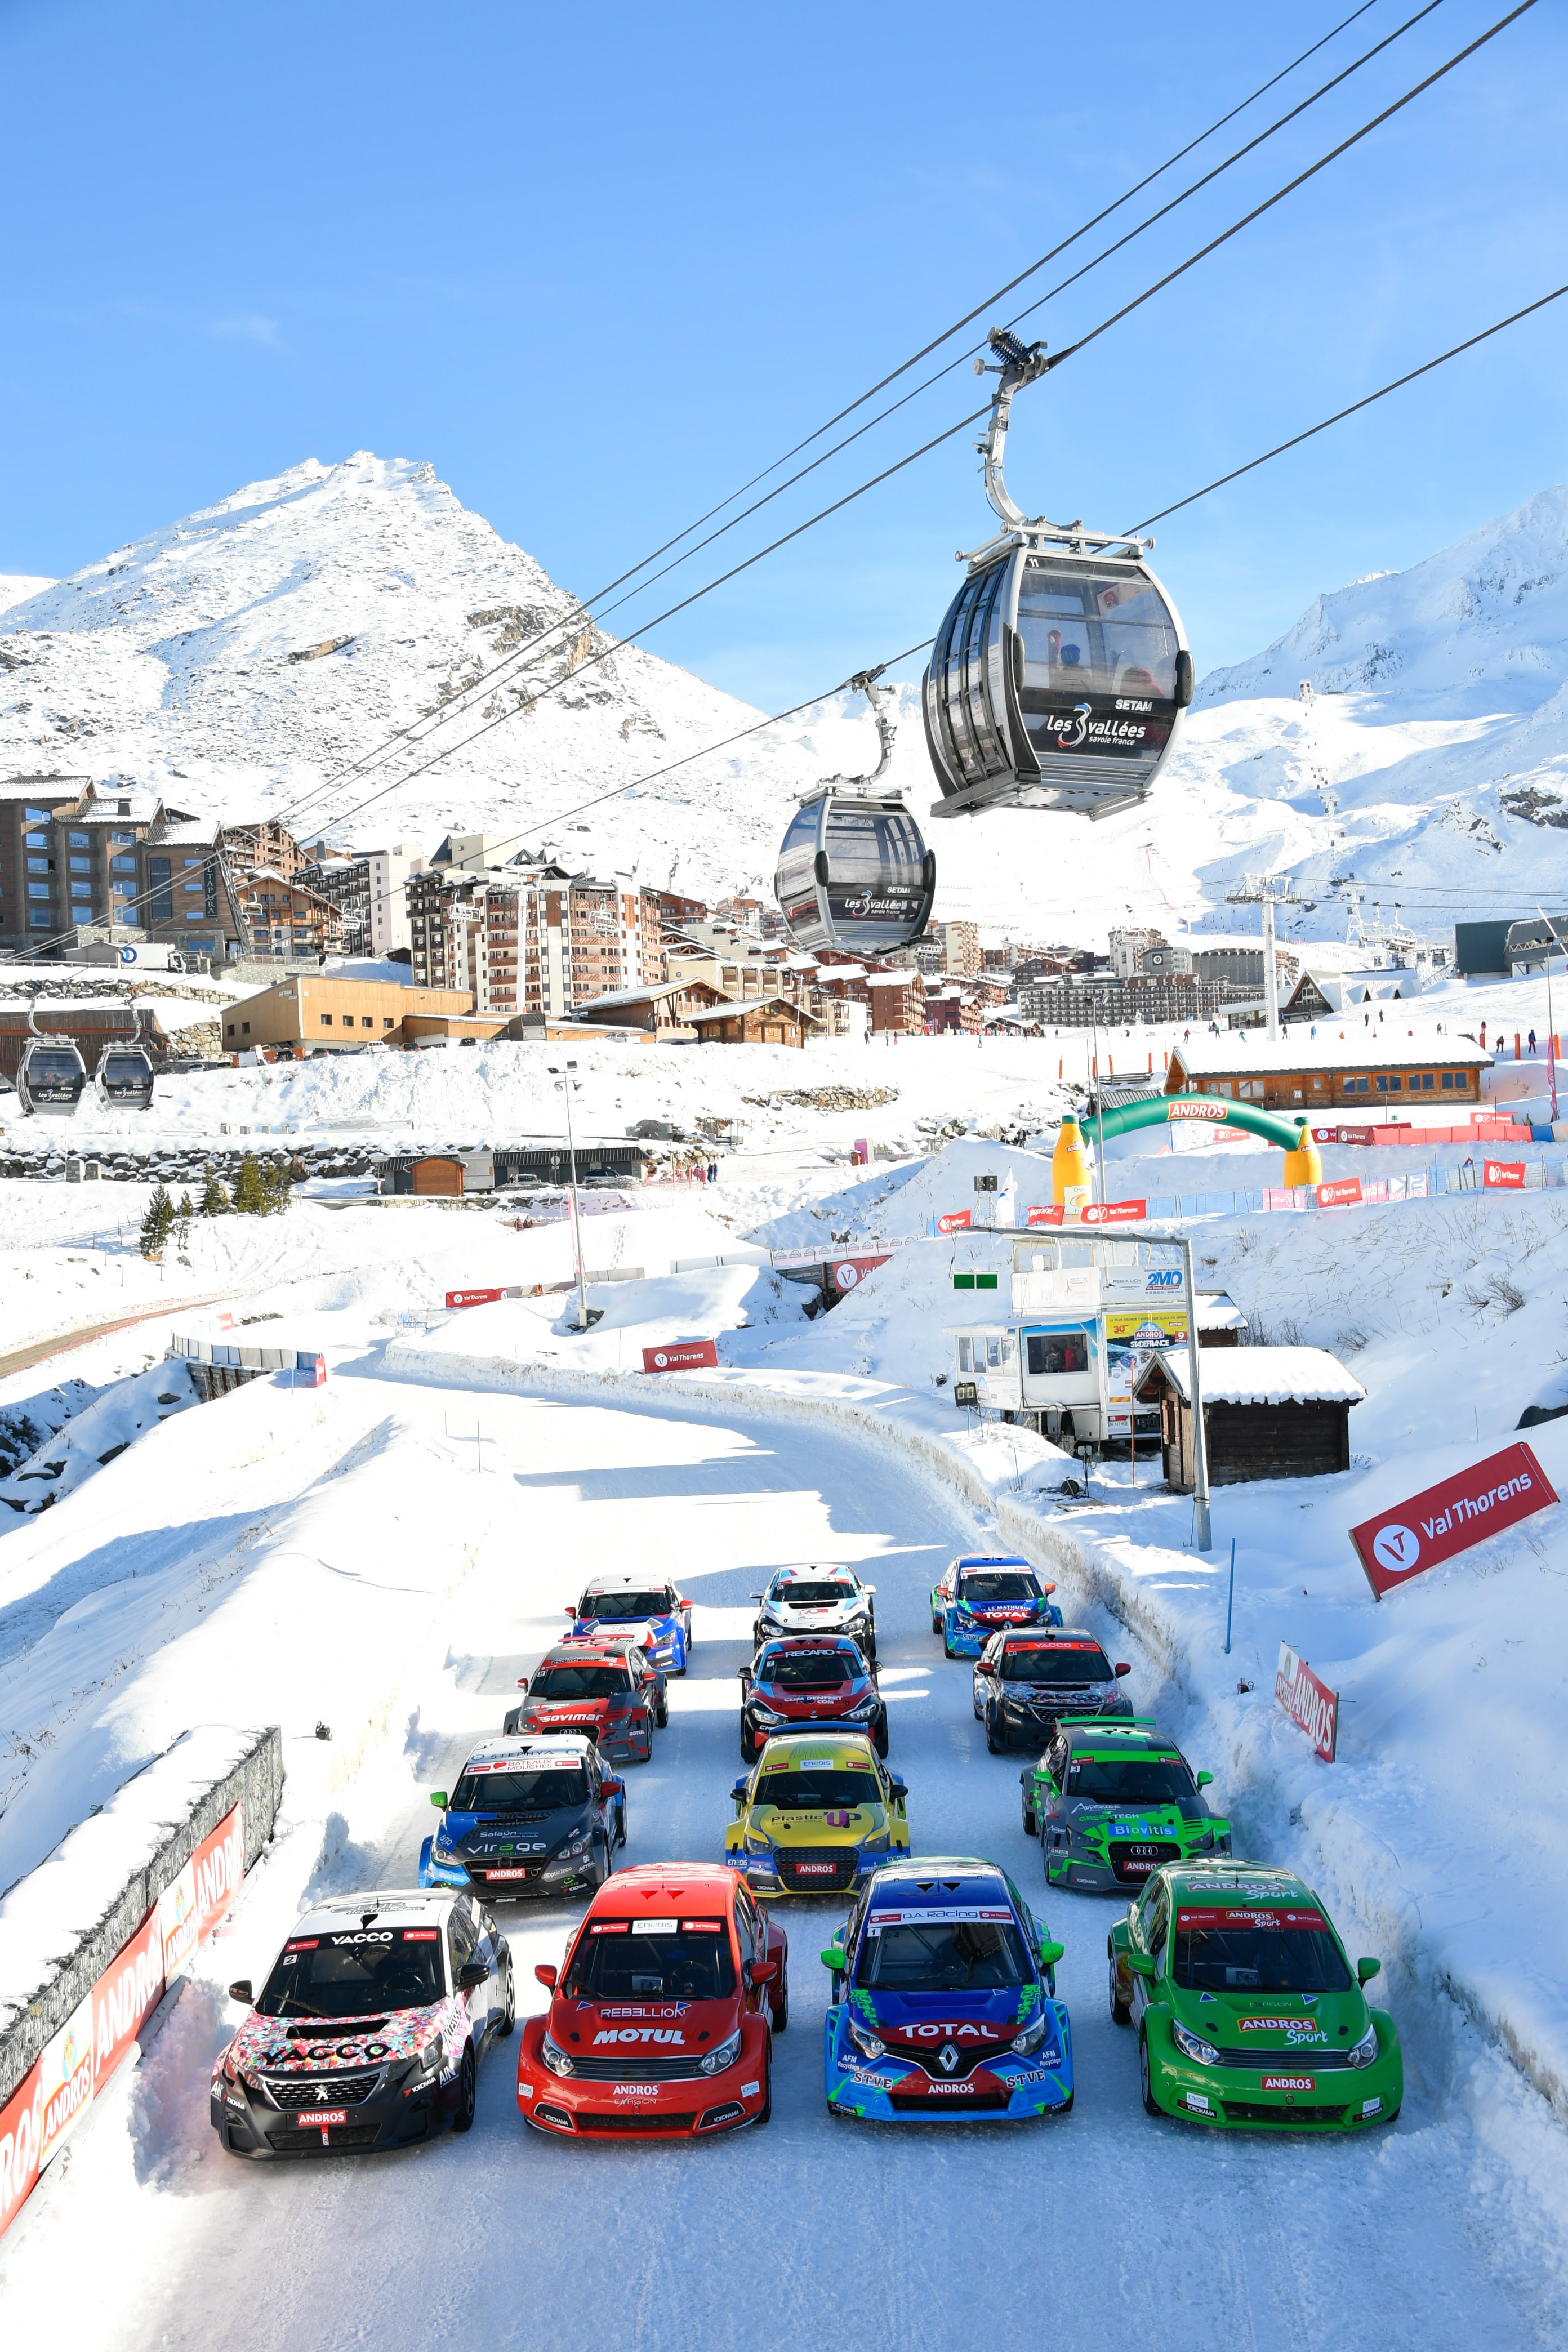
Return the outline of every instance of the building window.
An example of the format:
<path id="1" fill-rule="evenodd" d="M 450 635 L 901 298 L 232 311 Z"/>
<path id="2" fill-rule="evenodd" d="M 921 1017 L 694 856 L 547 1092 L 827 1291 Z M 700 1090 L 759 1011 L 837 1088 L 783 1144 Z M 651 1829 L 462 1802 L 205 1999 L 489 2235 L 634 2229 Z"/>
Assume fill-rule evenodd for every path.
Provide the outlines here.
<path id="1" fill-rule="evenodd" d="M 1391 1093 L 1404 1091 L 1403 1078 L 1397 1075 L 1388 1076 L 1379 1074 L 1376 1079 L 1376 1090 L 1382 1093 Z"/>
<path id="2" fill-rule="evenodd" d="M 71 856 L 68 861 L 69 870 L 74 874 L 89 874 L 91 870 L 91 859 L 84 856 Z"/>
<path id="3" fill-rule="evenodd" d="M 363 1028 L 369 1029 L 374 1026 L 373 1017 L 369 1016 L 362 1016 L 361 1024 Z"/>
<path id="4" fill-rule="evenodd" d="M 49 928 L 51 919 L 47 909 L 30 908 L 28 914 L 28 924 L 30 929 L 46 929 Z"/>
<path id="5" fill-rule="evenodd" d="M 90 837 L 87 833 L 70 832 L 68 836 L 68 844 L 71 849 L 90 847 Z"/>
<path id="6" fill-rule="evenodd" d="M 47 824 L 49 812 L 40 808 L 24 807 L 24 823 L 29 824 Z"/>
<path id="7" fill-rule="evenodd" d="M 233 1037 L 236 1034 L 234 1023 L 229 1023 L 226 1024 L 225 1033 L 226 1036 Z"/>
<path id="8" fill-rule="evenodd" d="M 27 885 L 27 895 L 30 899 L 47 899 L 50 894 L 50 886 L 46 882 L 30 881 Z"/>
<path id="9" fill-rule="evenodd" d="M 171 859 L 167 856 L 152 856 L 147 862 L 150 886 L 149 913 L 153 920 L 172 920 L 174 913 L 171 883 Z"/>
<path id="10" fill-rule="evenodd" d="M 27 860 L 27 870 L 29 874 L 45 875 L 49 869 L 49 862 L 47 857 L 30 856 Z"/>
<path id="11" fill-rule="evenodd" d="M 382 1027 L 384 1029 L 390 1029 L 395 1025 L 391 1018 L 384 1016 L 382 1020 Z"/>
<path id="12" fill-rule="evenodd" d="M 321 1025 L 332 1025 L 332 1016 L 329 1013 L 323 1013 L 320 1016 Z"/>
<path id="13" fill-rule="evenodd" d="M 134 857 L 130 856 L 116 856 L 110 860 L 111 869 L 116 874 L 134 874 L 136 864 Z"/>
<path id="14" fill-rule="evenodd" d="M 1433 1073 L 1415 1074 L 1410 1077 L 1409 1086 L 1411 1090 L 1433 1090 L 1435 1083 Z"/>
<path id="15" fill-rule="evenodd" d="M 1447 1071 L 1441 1074 L 1441 1087 L 1443 1090 L 1450 1090 L 1459 1083 L 1459 1074 Z"/>
<path id="16" fill-rule="evenodd" d="M 1367 1092 L 1369 1088 L 1369 1079 L 1365 1076 L 1349 1076 L 1343 1080 L 1343 1089 L 1346 1093 Z"/>

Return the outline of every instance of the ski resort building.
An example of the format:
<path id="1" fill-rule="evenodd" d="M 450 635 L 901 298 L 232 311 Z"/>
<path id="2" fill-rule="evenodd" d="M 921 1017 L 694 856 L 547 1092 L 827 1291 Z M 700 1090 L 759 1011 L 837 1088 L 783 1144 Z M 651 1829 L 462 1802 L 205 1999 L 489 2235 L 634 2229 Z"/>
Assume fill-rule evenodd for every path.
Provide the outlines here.
<path id="1" fill-rule="evenodd" d="M 408 1044 L 424 1025 L 426 1034 L 494 1034 L 500 1024 L 492 1021 L 474 1024 L 472 1002 L 467 992 L 421 989 L 396 983 L 300 974 L 226 1009 L 222 1041 L 226 1053 L 268 1047 L 346 1050 L 374 1043 Z"/>
<path id="2" fill-rule="evenodd" d="M 467 836 L 453 836 L 440 846 L 426 871 L 410 876 L 407 889 L 413 978 L 416 984 L 468 990 L 477 1013 L 566 1015 L 583 1003 L 663 978 L 658 898 L 624 874 L 602 879 L 570 872 L 553 860 L 526 857 L 501 864 L 468 863 Z"/>
<path id="3" fill-rule="evenodd" d="M 1351 1467 L 1347 1414 L 1368 1392 L 1330 1352 L 1316 1348 L 1242 1345 L 1204 1352 L 1200 1370 L 1209 1485 L 1334 1474 Z M 1152 1355 L 1138 1372 L 1133 1388 L 1138 1405 L 1158 1405 L 1165 1483 L 1175 1492 L 1192 1492 L 1194 1485 L 1194 1433 L 1186 1350 L 1169 1347 Z"/>
<path id="4" fill-rule="evenodd" d="M 1300 1027 L 1273 1043 L 1254 1030 L 1199 1036 L 1179 1044 L 1172 1052 L 1163 1091 L 1169 1095 L 1194 1091 L 1310 1115 L 1344 1108 L 1363 1111 L 1400 1108 L 1430 1114 L 1454 1105 L 1470 1106 L 1480 1101 L 1482 1073 L 1492 1066 L 1493 1055 L 1464 1036 L 1415 1038 L 1402 1024 L 1381 1036 L 1373 1028 L 1341 1028 L 1336 1018 L 1315 1038 Z"/>

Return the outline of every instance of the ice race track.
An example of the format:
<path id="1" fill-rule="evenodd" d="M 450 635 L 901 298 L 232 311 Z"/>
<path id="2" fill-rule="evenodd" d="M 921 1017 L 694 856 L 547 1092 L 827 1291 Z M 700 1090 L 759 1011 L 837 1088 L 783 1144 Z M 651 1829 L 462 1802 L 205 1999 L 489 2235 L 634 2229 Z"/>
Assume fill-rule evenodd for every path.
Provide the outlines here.
<path id="1" fill-rule="evenodd" d="M 404 1647 L 383 1741 L 345 1773 L 329 1746 L 289 1736 L 289 1793 L 279 1834 L 161 2032 L 48 2176 L 0 2256 L 8 2342 L 66 2336 L 77 2352 L 225 2345 L 236 2352 L 305 2347 L 706 2346 L 1102 2346 L 1110 2335 L 1180 2347 L 1507 2352 L 1563 2339 L 1553 2281 L 1531 2253 L 1528 2196 L 1488 2165 L 1477 2112 L 1506 2090 L 1462 2083 L 1448 2032 L 1399 2000 L 1410 2083 L 1400 2125 L 1376 2140 L 1210 2137 L 1142 2113 L 1134 2037 L 1107 2015 L 1106 1939 L 1117 1900 L 1052 1895 L 1020 1822 L 1017 1757 L 989 1756 L 971 1709 L 968 1664 L 944 1661 L 930 1630 L 929 1588 L 948 1558 L 984 1530 L 951 1489 L 858 1437 L 701 1408 L 471 1394 L 377 1379 L 374 1352 L 333 1371 L 331 1429 L 252 1469 L 236 1506 L 298 1561 L 301 1583 L 226 1628 L 220 1591 L 173 1643 L 179 1675 L 255 1671 L 258 1696 L 279 1688 L 268 1661 L 289 1651 L 294 1717 L 348 1707 L 353 1667 L 323 1596 L 359 1577 L 383 1586 Z M 1058 1981 L 1074 2017 L 1078 2095 L 1069 2117 L 1028 2126 L 872 2127 L 828 2118 L 822 2091 L 823 1945 L 844 1912 L 827 1901 L 782 1904 L 791 1944 L 789 2031 L 777 2045 L 772 2124 L 716 2143 L 574 2146 L 525 2129 L 513 2097 L 516 2041 L 494 2045 L 480 2073 L 476 2128 L 400 2153 L 254 2167 L 223 2154 L 207 2122 L 207 2074 L 232 2021 L 223 1985 L 265 1972 L 303 1894 L 413 1884 L 432 1787 L 450 1787 L 474 1735 L 491 1730 L 589 1571 L 634 1561 L 696 1599 L 696 1650 L 650 1763 L 628 1769 L 628 1861 L 719 1857 L 738 1759 L 736 1667 L 750 1656 L 751 1595 L 779 1564 L 847 1561 L 876 1583 L 892 1765 L 907 1779 L 913 1850 L 998 1858 L 1067 1946 Z M 533 1963 L 560 1958 L 575 1906 L 506 1907 L 521 2010 L 542 2007 Z M 1131 1657 L 1133 1702 L 1184 1738 L 1182 1695 L 1108 1618 L 1095 1624 L 1113 1655 Z M 262 1410 L 258 1387 L 188 1418 L 189 1427 Z"/>

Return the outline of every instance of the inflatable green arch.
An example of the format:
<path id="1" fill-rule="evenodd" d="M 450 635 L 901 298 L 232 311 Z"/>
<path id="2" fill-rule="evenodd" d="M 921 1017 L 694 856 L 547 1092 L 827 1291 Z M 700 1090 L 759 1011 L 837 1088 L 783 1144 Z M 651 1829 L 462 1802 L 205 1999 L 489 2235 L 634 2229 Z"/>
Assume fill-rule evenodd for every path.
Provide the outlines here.
<path id="1" fill-rule="evenodd" d="M 1286 1117 L 1241 1101 L 1194 1093 L 1184 1093 L 1130 1103 L 1085 1117 L 1079 1122 L 1086 1136 L 1098 1139 L 1102 1133 L 1106 1139 L 1147 1126 L 1167 1123 L 1207 1120 L 1247 1129 L 1291 1152 L 1300 1149 L 1310 1133 L 1307 1114 Z M 1201 1113 L 1189 1108 L 1196 1103 L 1204 1106 Z"/>

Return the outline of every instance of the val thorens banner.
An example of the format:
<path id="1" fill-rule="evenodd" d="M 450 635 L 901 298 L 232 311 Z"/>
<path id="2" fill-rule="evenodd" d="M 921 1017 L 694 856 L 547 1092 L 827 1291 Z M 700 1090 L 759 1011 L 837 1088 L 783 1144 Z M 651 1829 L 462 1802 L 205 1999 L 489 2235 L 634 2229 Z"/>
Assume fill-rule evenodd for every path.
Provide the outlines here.
<path id="1" fill-rule="evenodd" d="M 132 2047 L 144 2022 L 231 1904 L 244 1873 L 243 1806 L 236 1806 L 200 1845 L 34 2064 L 0 2114 L 0 2231 L 4 2231 L 47 2164 Z"/>
<path id="2" fill-rule="evenodd" d="M 1520 1442 L 1351 1529 L 1350 1533 L 1375 1598 L 1560 1500 L 1529 1445 Z"/>

